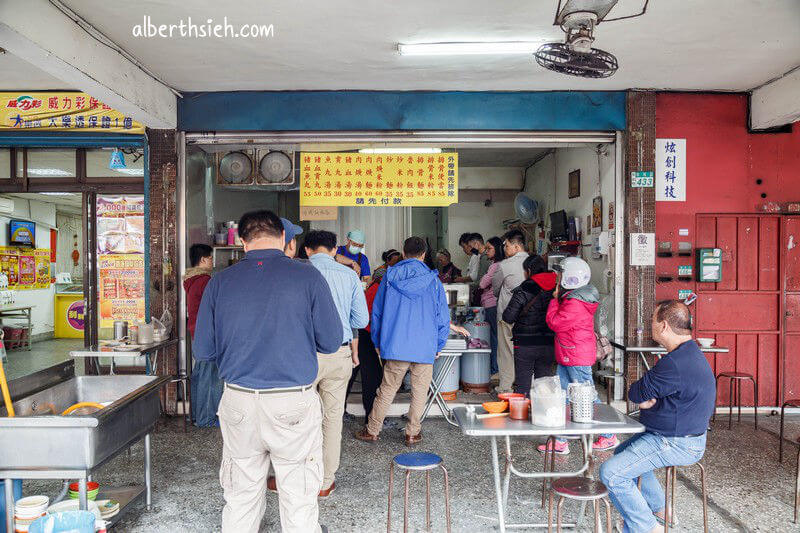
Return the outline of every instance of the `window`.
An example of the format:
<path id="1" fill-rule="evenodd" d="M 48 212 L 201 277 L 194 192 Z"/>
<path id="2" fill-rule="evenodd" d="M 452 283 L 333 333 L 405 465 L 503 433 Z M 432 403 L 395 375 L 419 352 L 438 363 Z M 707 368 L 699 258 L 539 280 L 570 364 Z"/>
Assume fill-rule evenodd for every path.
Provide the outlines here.
<path id="1" fill-rule="evenodd" d="M 76 149 L 27 149 L 27 175 L 29 179 L 48 178 L 48 179 L 71 178 L 76 177 Z M 17 170 L 18 176 L 22 176 L 22 159 L 20 154 L 17 159 Z"/>
<path id="2" fill-rule="evenodd" d="M 7 148 L 0 148 L 0 179 L 10 179 L 11 175 L 10 162 L 11 154 L 11 150 Z"/>
<path id="3" fill-rule="evenodd" d="M 110 165 L 113 149 L 109 148 L 104 148 L 100 149 L 86 149 L 86 174 L 87 178 L 107 177 L 121 177 L 142 178 L 144 175 L 144 154 L 142 149 L 122 149 L 125 168 L 119 168 L 111 169 Z"/>

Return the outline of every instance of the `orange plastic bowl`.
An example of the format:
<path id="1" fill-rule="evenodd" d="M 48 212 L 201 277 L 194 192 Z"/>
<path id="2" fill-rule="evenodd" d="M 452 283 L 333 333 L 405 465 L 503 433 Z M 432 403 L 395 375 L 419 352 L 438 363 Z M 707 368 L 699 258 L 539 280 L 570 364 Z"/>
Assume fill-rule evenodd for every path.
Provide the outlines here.
<path id="1" fill-rule="evenodd" d="M 99 488 L 99 483 L 93 481 L 89 481 L 88 483 L 87 481 L 87 492 L 90 491 L 95 490 Z M 69 490 L 76 492 L 80 491 L 79 490 L 79 484 L 78 482 L 74 482 L 69 485 Z"/>
<path id="2" fill-rule="evenodd" d="M 508 407 L 508 401 L 498 401 L 496 402 L 486 402 L 482 403 L 483 408 L 489 413 L 495 414 L 504 412 Z"/>
<path id="3" fill-rule="evenodd" d="M 498 399 L 504 401 L 508 401 L 513 398 L 525 398 L 524 394 L 520 393 L 513 393 L 505 392 L 507 393 L 502 393 L 498 394 Z"/>

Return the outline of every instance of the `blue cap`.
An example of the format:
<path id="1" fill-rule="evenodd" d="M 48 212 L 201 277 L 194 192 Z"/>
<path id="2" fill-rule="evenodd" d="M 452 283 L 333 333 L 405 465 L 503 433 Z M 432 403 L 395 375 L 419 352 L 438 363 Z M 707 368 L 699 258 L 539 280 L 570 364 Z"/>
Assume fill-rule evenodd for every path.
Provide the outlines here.
<path id="1" fill-rule="evenodd" d="M 286 218 L 281 217 L 281 221 L 285 232 L 285 244 L 287 244 L 294 238 L 298 235 L 303 234 L 303 229 L 299 226 L 294 224 Z"/>
<path id="2" fill-rule="evenodd" d="M 347 234 L 347 238 L 351 240 L 356 243 L 363 244 L 365 243 L 365 236 L 362 230 L 358 229 L 354 229 Z"/>

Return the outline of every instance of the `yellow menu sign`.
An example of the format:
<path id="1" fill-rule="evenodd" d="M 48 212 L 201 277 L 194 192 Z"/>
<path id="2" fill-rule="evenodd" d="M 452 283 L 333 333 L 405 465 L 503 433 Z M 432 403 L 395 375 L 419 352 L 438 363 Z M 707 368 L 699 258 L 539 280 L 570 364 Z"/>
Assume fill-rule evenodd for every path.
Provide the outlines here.
<path id="1" fill-rule="evenodd" d="M 300 206 L 445 206 L 458 202 L 458 153 L 424 154 L 403 153 L 391 154 L 373 154 L 328 152 L 318 153 L 302 152 L 300 158 Z"/>
<path id="2" fill-rule="evenodd" d="M 144 134 L 144 126 L 120 112 L 113 109 L 85 93 L 77 92 L 0 92 L 0 130 L 63 131 L 111 132 L 118 133 Z"/>

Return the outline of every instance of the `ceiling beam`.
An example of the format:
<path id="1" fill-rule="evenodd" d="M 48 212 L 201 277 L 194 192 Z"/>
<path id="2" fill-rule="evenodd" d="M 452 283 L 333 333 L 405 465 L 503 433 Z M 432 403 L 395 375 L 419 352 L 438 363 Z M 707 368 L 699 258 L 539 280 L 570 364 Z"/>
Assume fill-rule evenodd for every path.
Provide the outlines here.
<path id="1" fill-rule="evenodd" d="M 0 47 L 63 81 L 65 87 L 81 90 L 150 128 L 173 129 L 177 126 L 177 98 L 172 89 L 151 76 L 117 50 L 94 37 L 50 2 L 46 0 L 27 0 L 23 2 L 0 2 Z"/>
<path id="2" fill-rule="evenodd" d="M 800 120 L 800 66 L 788 73 L 753 90 L 750 96 L 750 125 L 753 130 L 759 130 L 783 126 Z"/>

